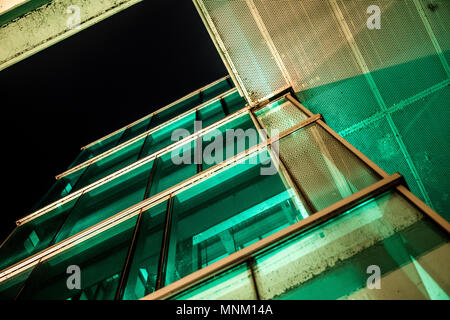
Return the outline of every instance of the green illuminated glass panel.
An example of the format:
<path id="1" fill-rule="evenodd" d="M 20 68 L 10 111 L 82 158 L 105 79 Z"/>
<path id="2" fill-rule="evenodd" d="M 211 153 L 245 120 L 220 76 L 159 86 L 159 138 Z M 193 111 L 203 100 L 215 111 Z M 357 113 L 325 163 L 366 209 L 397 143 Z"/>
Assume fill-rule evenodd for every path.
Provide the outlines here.
<path id="1" fill-rule="evenodd" d="M 202 122 L 202 127 L 204 128 L 220 120 L 226 116 L 224 110 L 220 101 L 215 101 L 217 102 L 212 103 L 208 106 L 199 110 L 198 109 L 199 118 L 198 120 Z"/>
<path id="2" fill-rule="evenodd" d="M 121 223 L 42 262 L 35 268 L 18 299 L 30 300 L 112 300 L 115 295 L 135 226 L 137 215 Z M 69 289 L 67 283 L 74 284 L 74 271 L 68 270 L 68 266 L 78 266 L 80 273 L 80 289 Z"/>
<path id="3" fill-rule="evenodd" d="M 79 181 L 83 175 L 86 168 L 83 168 L 69 175 L 63 177 L 57 180 L 56 181 L 51 188 L 37 204 L 33 208 L 31 211 L 35 211 L 48 205 L 66 196 L 72 192 L 78 189 Z"/>
<path id="4" fill-rule="evenodd" d="M 245 107 L 246 103 L 246 102 L 244 98 L 240 96 L 238 91 L 235 92 L 224 97 L 223 98 L 226 108 L 230 114 L 231 114 Z"/>
<path id="5" fill-rule="evenodd" d="M 255 114 L 262 125 L 270 134 L 270 131 L 276 129 L 280 133 L 292 127 L 293 126 L 306 120 L 307 116 L 297 107 L 285 98 L 282 98 L 273 102 L 261 109 L 256 112 Z"/>
<path id="6" fill-rule="evenodd" d="M 190 97 L 181 101 L 167 109 L 160 112 L 155 115 L 151 125 L 152 128 L 165 122 L 170 120 L 175 117 L 196 107 L 205 102 L 210 100 L 232 88 L 233 84 L 226 79 L 224 79 L 207 89 L 197 93 Z"/>
<path id="7" fill-rule="evenodd" d="M 118 143 L 118 145 L 138 136 L 139 135 L 147 131 L 151 122 L 151 117 L 149 117 L 149 118 L 139 122 L 133 126 L 125 130 Z"/>
<path id="8" fill-rule="evenodd" d="M 150 162 L 135 169 L 109 182 L 86 193 L 81 196 L 56 237 L 56 243 L 71 236 L 122 211 L 143 200 L 148 183 L 153 162 Z"/>
<path id="9" fill-rule="evenodd" d="M 78 190 L 97 181 L 98 180 L 107 176 L 110 174 L 115 172 L 138 160 L 140 153 L 145 141 L 145 138 L 143 138 L 135 142 L 134 142 L 126 147 L 116 151 L 108 156 L 91 164 L 86 170 L 86 172 L 80 177 L 79 181 L 73 190 Z"/>
<path id="10" fill-rule="evenodd" d="M 185 116 L 178 119 L 150 134 L 148 137 L 142 152 L 142 157 L 146 156 L 158 151 L 183 138 L 192 134 L 194 131 L 195 111 Z"/>
<path id="11" fill-rule="evenodd" d="M 195 141 L 192 141 L 181 146 L 157 158 L 155 174 L 152 183 L 150 195 L 154 195 L 187 179 L 197 174 L 197 166 L 195 163 Z"/>
<path id="12" fill-rule="evenodd" d="M 139 299 L 148 294 L 152 293 L 155 289 L 157 279 L 158 265 L 160 259 L 165 219 L 167 210 L 167 200 L 157 205 L 142 213 L 141 223 L 136 244 L 136 247 L 130 269 L 122 299 L 127 300 L 134 300 Z"/>
<path id="13" fill-rule="evenodd" d="M 227 79 L 225 79 L 220 82 L 204 90 L 203 90 L 202 94 L 203 102 L 207 101 L 214 98 L 219 95 L 229 90 L 233 87 L 233 85 L 231 81 Z"/>
<path id="14" fill-rule="evenodd" d="M 267 151 L 263 151 L 233 166 L 178 194 L 173 199 L 172 222 L 171 226 L 166 265 L 166 285 L 227 256 L 293 223 L 302 219 L 302 211 L 291 189 L 287 186 L 275 169 L 267 172 L 261 169 L 269 167 Z"/>
<path id="15" fill-rule="evenodd" d="M 27 269 L 16 275 L 4 281 L 0 282 L 0 300 L 14 300 L 20 291 L 33 269 L 33 267 Z"/>
<path id="16" fill-rule="evenodd" d="M 124 132 L 122 129 L 121 131 L 117 133 L 106 139 L 100 141 L 96 143 L 88 148 L 82 150 L 79 155 L 75 160 L 69 167 L 69 169 L 90 159 L 105 152 L 110 149 L 116 146 Z"/>
<path id="17" fill-rule="evenodd" d="M 153 116 L 153 120 L 151 124 L 151 129 L 166 122 L 194 108 L 202 103 L 201 97 L 197 94 L 186 99 L 171 107 L 158 113 Z"/>
<path id="18" fill-rule="evenodd" d="M 253 285 L 251 277 L 251 272 L 247 268 L 246 264 L 242 264 L 230 270 L 220 274 L 196 286 L 174 297 L 173 300 L 256 300 L 257 298 Z"/>
<path id="19" fill-rule="evenodd" d="M 208 106 L 199 110 L 199 117 L 202 122 L 202 127 L 204 128 L 218 121 L 228 115 L 240 110 L 245 107 L 245 100 L 241 97 L 240 97 L 238 92 L 234 92 L 229 94 L 221 99 L 212 103 Z"/>
<path id="20" fill-rule="evenodd" d="M 258 257 L 255 272 L 258 289 L 262 299 L 449 299 L 450 289 L 450 280 L 447 275 L 450 256 L 449 236 L 439 227 L 398 193 L 391 192 L 367 202 L 328 222 Z M 368 278 L 374 274 L 374 266 L 380 270 L 380 289 L 371 289 L 367 287 Z"/>
<path id="21" fill-rule="evenodd" d="M 255 145 L 259 142 L 259 135 L 254 126 L 253 122 L 248 114 L 244 114 L 244 115 L 225 124 L 216 129 L 209 132 L 202 136 L 203 152 L 202 158 L 203 164 L 203 170 L 215 165 L 229 158 L 242 152 Z"/>
<path id="22" fill-rule="evenodd" d="M 53 244 L 54 237 L 70 212 L 75 204 L 76 200 L 73 200 L 63 205 L 58 207 L 51 211 L 20 226 L 18 226 L 14 232 L 0 248 L 0 270 L 4 269 L 34 254 L 39 252 Z"/>
<path id="23" fill-rule="evenodd" d="M 282 160 L 298 185 L 309 199 L 315 210 L 321 210 L 352 194 L 369 186 L 379 180 L 378 176 L 364 163 L 321 127 L 314 123 L 295 132 L 281 139 L 279 143 L 279 153 Z"/>

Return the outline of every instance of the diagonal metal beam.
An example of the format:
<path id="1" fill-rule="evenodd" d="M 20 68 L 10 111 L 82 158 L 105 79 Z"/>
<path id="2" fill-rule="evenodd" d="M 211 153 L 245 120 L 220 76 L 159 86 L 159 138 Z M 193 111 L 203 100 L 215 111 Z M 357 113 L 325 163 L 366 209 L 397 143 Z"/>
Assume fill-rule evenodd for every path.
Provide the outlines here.
<path id="1" fill-rule="evenodd" d="M 55 0 L 34 10 L 25 15 L 11 21 L 0 27 L 0 71 L 34 54 L 59 42 L 137 3 L 142 0 L 112 0 L 94 1 L 72 0 Z M 79 24 L 68 23 L 71 21 L 78 21 L 77 19 L 73 20 L 74 14 L 77 15 L 73 8 L 79 8 L 80 17 Z"/>

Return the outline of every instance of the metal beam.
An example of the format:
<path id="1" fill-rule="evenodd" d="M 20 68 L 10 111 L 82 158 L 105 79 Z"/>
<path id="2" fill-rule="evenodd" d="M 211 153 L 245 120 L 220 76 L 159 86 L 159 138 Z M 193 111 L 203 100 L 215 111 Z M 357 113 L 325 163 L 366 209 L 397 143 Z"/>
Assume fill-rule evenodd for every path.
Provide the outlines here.
<path id="1" fill-rule="evenodd" d="M 142 0 L 112 0 L 94 1 L 72 0 L 54 0 L 49 3 L 34 10 L 4 25 L 0 29 L 0 71 L 32 55 L 69 37 L 141 1 Z M 79 8 L 79 24 L 72 24 L 73 21 L 77 21 L 73 15 L 77 15 L 77 12 L 72 10 L 74 8 Z"/>

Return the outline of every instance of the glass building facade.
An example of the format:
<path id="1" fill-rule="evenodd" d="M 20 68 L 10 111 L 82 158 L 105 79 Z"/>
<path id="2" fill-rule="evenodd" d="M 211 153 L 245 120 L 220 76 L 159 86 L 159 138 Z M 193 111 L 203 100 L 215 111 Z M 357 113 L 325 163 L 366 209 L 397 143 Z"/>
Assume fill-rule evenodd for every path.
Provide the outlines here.
<path id="1" fill-rule="evenodd" d="M 278 59 L 265 59 L 267 54 L 274 55 L 274 48 L 258 46 L 260 60 L 246 64 L 239 50 L 231 51 L 233 58 L 219 44 L 218 48 L 231 74 L 155 112 L 84 147 L 66 171 L 57 176 L 57 181 L 29 215 L 17 221 L 17 227 L 0 246 L 0 299 L 128 300 L 143 299 L 448 299 L 450 292 L 450 266 L 449 223 L 410 191 L 403 175 L 386 172 L 328 126 L 328 117 L 308 110 L 296 85 L 286 85 L 277 77 Z M 238 21 L 245 21 L 247 13 L 254 15 L 260 1 L 244 1 L 250 11 L 235 7 L 240 2 L 194 1 L 215 43 L 225 41 L 226 46 L 247 43 L 247 52 L 252 52 L 261 33 L 265 44 L 274 41 L 261 25 L 228 25 L 228 10 L 233 9 Z M 374 267 L 380 271 L 381 288 L 370 289 L 367 279 Z M 76 268 L 80 276 L 80 287 L 73 288 L 69 282 Z M 340 2 L 330 1 L 335 14 Z M 237 27 L 234 39 L 226 36 Z M 247 31 L 259 36 L 244 38 Z M 267 86 L 260 85 L 263 78 L 269 82 Z M 214 25 L 207 14 L 216 17 Z"/>

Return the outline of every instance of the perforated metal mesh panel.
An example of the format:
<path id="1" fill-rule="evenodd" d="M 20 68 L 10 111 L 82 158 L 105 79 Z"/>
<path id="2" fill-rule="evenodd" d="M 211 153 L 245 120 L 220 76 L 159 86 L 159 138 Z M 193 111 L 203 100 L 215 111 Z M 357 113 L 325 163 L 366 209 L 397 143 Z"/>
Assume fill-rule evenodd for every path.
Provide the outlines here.
<path id="1" fill-rule="evenodd" d="M 314 123 L 291 134 L 281 139 L 279 146 L 280 157 L 286 166 L 301 190 L 314 206 L 316 210 L 321 210 L 352 194 L 369 186 L 378 180 L 378 176 L 359 159 L 319 125 Z"/>
<path id="2" fill-rule="evenodd" d="M 340 31 L 338 22 L 334 16 L 330 4 L 326 1 L 299 1 L 295 0 L 277 1 L 255 0 L 255 4 L 266 27 L 292 79 L 295 89 L 299 91 L 353 77 L 361 73 L 355 60 L 351 58 L 351 50 L 346 41 L 344 34 Z"/>
<path id="3" fill-rule="evenodd" d="M 245 0 L 234 1 L 214 0 L 197 0 L 198 3 L 208 11 L 204 14 L 208 15 L 213 23 L 210 27 L 216 31 L 216 41 L 222 42 L 225 50 L 221 50 L 230 58 L 230 63 L 234 66 L 236 71 L 235 76 L 241 80 L 243 84 L 243 89 L 252 102 L 260 101 L 289 86 L 279 68 L 275 62 L 269 48 L 254 19 L 247 3 Z"/>
<path id="4" fill-rule="evenodd" d="M 270 104 L 259 110 L 255 113 L 258 119 L 261 123 L 264 129 L 270 130 L 276 129 L 280 133 L 303 121 L 307 119 L 307 116 L 298 108 L 289 101 L 284 98 L 282 98 Z"/>
<path id="5" fill-rule="evenodd" d="M 447 216 L 450 212 L 450 201 L 449 197 L 450 189 L 450 181 L 449 177 L 450 169 L 449 155 L 450 145 L 449 139 L 450 135 L 450 127 L 448 124 L 450 117 L 450 90 L 446 87 L 426 97 L 407 106 L 403 109 L 393 113 L 392 118 L 398 128 L 407 149 L 422 181 L 426 191 L 437 212 Z"/>
<path id="6" fill-rule="evenodd" d="M 278 56 L 281 61 L 280 70 L 284 71 L 303 104 L 314 113 L 322 113 L 328 124 L 389 173 L 398 172 L 404 175 L 411 190 L 429 205 L 450 221 L 449 191 L 448 184 L 443 180 L 448 169 L 440 163 L 448 152 L 448 145 L 443 137 L 448 136 L 448 117 L 440 109 L 449 107 L 448 88 L 450 81 L 449 61 L 450 56 L 450 0 L 349 0 L 285 0 L 279 1 L 263 0 L 217 1 L 212 0 L 208 10 L 222 8 L 219 21 L 216 10 L 212 15 L 216 24 L 224 35 L 232 34 L 237 28 L 240 33 L 266 43 L 273 50 L 259 56 L 253 46 L 244 47 L 249 39 L 242 37 L 237 39 L 227 47 L 233 54 L 231 58 L 238 73 L 245 69 L 246 77 L 261 78 L 261 74 L 252 73 L 252 69 L 243 68 L 249 56 L 265 60 L 266 64 L 276 66 Z M 374 12 L 368 12 L 368 7 L 375 4 L 380 8 L 381 29 L 368 29 L 367 20 Z M 247 90 L 252 91 L 259 87 L 259 81 L 244 83 Z M 268 83 L 272 83 L 271 73 L 262 71 Z M 249 4 L 254 5 L 250 14 L 252 19 L 247 18 Z M 224 2 L 233 3 L 225 10 Z M 242 11 L 242 15 L 234 12 L 231 8 Z"/>

